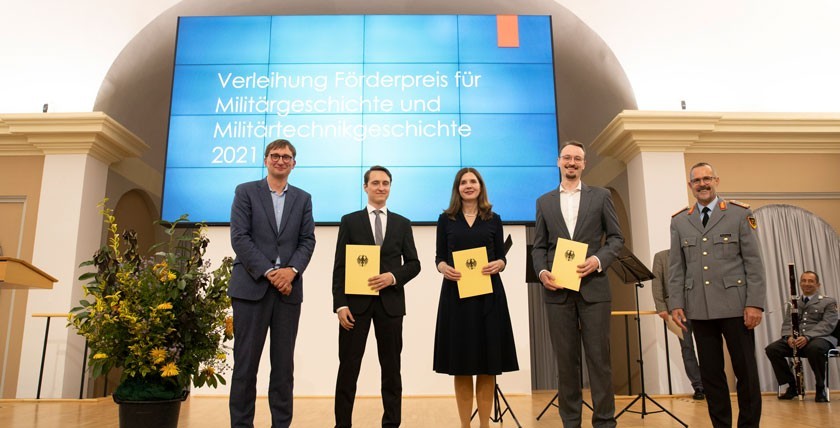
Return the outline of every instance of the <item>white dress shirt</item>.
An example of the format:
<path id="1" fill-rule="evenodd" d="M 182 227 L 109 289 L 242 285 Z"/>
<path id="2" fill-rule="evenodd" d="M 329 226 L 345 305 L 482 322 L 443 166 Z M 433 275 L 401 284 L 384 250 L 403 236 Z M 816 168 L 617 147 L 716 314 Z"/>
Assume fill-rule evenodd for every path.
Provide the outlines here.
<path id="1" fill-rule="evenodd" d="M 562 183 L 559 189 L 561 210 L 566 225 L 569 232 L 569 235 L 573 240 L 574 236 L 575 226 L 577 221 L 581 194 L 582 182 L 578 181 L 577 186 L 571 190 L 567 190 L 563 188 Z"/>

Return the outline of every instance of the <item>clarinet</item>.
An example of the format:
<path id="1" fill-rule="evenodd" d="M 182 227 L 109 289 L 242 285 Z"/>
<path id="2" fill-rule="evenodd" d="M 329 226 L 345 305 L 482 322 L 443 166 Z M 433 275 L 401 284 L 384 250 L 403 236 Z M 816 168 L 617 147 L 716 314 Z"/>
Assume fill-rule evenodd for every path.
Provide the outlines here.
<path id="1" fill-rule="evenodd" d="M 788 265 L 789 274 L 790 292 L 790 300 L 791 336 L 795 341 L 801 336 L 800 331 L 800 321 L 798 303 L 798 286 L 794 263 Z M 794 376 L 795 375 L 796 390 L 800 400 L 803 400 L 805 394 L 804 387 L 804 378 L 802 361 L 799 355 L 798 348 L 794 345 L 792 352 Z"/>

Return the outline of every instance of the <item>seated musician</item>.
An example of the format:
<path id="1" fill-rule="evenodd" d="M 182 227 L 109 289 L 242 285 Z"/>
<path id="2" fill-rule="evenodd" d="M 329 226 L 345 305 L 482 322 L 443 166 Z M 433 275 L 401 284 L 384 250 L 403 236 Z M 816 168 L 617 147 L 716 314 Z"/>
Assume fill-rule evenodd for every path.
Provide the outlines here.
<path id="1" fill-rule="evenodd" d="M 820 283 L 818 275 L 811 271 L 805 271 L 800 278 L 800 287 L 802 294 L 798 300 L 799 324 L 799 338 L 793 339 L 790 311 L 786 314 L 782 327 L 782 338 L 768 345 L 765 350 L 774 370 L 779 385 L 787 384 L 787 390 L 777 398 L 787 400 L 797 397 L 796 379 L 785 357 L 793 357 L 793 348 L 796 347 L 799 358 L 807 358 L 815 376 L 816 382 L 816 402 L 828 402 L 825 382 L 826 352 L 837 345 L 837 338 L 831 335 L 838 321 L 838 309 L 836 299 L 819 294 Z"/>

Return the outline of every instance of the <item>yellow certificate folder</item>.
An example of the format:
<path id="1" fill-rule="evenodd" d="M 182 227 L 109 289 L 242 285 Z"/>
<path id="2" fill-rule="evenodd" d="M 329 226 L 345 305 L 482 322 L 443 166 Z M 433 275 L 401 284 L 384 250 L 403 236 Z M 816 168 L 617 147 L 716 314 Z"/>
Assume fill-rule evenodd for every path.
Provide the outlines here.
<path id="1" fill-rule="evenodd" d="M 368 279 L 379 274 L 380 268 L 380 247 L 376 245 L 356 245 L 348 244 L 345 250 L 345 293 L 357 295 L 378 295 L 380 292 L 372 290 L 368 284 Z"/>
<path id="2" fill-rule="evenodd" d="M 459 295 L 461 299 L 474 296 L 492 293 L 492 289 L 491 276 L 482 274 L 482 269 L 488 262 L 487 251 L 485 247 L 480 247 L 471 249 L 458 251 L 454 251 L 453 256 L 454 268 L 461 273 L 461 278 L 458 282 Z"/>
<path id="3" fill-rule="evenodd" d="M 551 272 L 555 279 L 555 283 L 562 286 L 566 289 L 579 292 L 581 279 L 576 271 L 577 265 L 581 264 L 585 261 L 588 248 L 588 244 L 561 238 L 558 238 L 555 250 L 555 254 Z"/>

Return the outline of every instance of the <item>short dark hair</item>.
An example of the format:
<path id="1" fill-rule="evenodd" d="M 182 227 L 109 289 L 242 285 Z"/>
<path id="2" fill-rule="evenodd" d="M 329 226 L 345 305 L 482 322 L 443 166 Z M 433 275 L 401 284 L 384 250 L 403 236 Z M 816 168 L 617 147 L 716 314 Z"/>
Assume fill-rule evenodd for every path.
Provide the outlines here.
<path id="1" fill-rule="evenodd" d="M 584 153 L 584 158 L 586 154 L 586 150 L 584 146 L 581 142 L 574 140 L 568 140 L 561 145 L 560 151 L 561 153 L 563 149 L 568 146 L 575 146 L 580 148 Z"/>
<path id="2" fill-rule="evenodd" d="M 818 274 L 816 272 L 808 270 L 803 272 L 802 275 L 806 274 L 810 274 L 814 275 L 817 283 L 819 284 L 820 282 Z"/>
<path id="3" fill-rule="evenodd" d="M 285 139 L 277 139 L 268 144 L 265 149 L 264 158 L 268 157 L 271 151 L 288 147 L 292 154 L 292 158 L 296 157 L 296 150 L 294 146 L 293 146 L 291 142 Z"/>
<path id="4" fill-rule="evenodd" d="M 392 182 L 392 176 L 389 170 L 386 168 L 382 166 L 378 165 L 373 165 L 365 172 L 364 177 L 364 185 L 368 184 L 369 178 L 372 171 L 379 171 L 384 172 L 388 177 L 390 182 L 391 180 Z"/>

